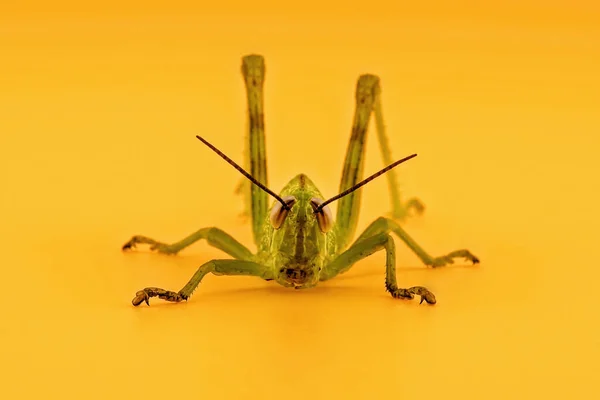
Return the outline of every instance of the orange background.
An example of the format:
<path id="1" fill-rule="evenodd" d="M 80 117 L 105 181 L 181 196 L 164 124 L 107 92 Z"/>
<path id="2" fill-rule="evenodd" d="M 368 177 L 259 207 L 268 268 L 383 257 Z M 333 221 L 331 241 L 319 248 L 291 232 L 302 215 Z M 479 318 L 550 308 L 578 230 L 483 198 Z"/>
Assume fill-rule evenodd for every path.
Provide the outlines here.
<path id="1" fill-rule="evenodd" d="M 598 163 L 600 116 L 600 10 L 597 2 L 509 1 L 483 6 L 476 2 L 437 2 L 408 6 L 374 0 L 362 3 L 309 1 L 288 6 L 279 1 L 200 5 L 111 4 L 83 9 L 65 4 L 3 5 L 0 11 L 0 126 L 2 291 L 0 326 L 1 390 L 11 398 L 45 397 L 56 398 L 354 398 L 595 398 L 600 350 L 596 288 L 600 276 L 597 252 L 599 218 Z M 233 158 L 241 162 L 246 115 L 240 58 L 251 51 L 266 56 L 266 118 L 270 187 L 277 191 L 296 173 L 306 172 L 327 196 L 336 195 L 352 118 L 354 86 L 359 73 L 377 73 L 382 79 L 384 112 L 395 159 L 417 151 L 419 157 L 398 168 L 404 195 L 421 197 L 427 207 L 424 217 L 410 221 L 405 228 L 434 256 L 466 246 L 482 259 L 482 265 L 430 270 L 398 242 L 399 285 L 427 285 L 439 299 L 435 308 L 392 299 L 384 290 L 384 255 L 377 253 L 337 279 L 307 291 L 294 291 L 253 278 L 208 276 L 188 303 L 170 304 L 154 299 L 149 307 L 132 308 L 130 300 L 138 289 L 154 285 L 178 291 L 202 262 L 223 254 L 201 242 L 175 257 L 119 251 L 133 233 L 172 242 L 203 226 L 219 226 L 250 246 L 250 228 L 238 218 L 242 200 L 232 193 L 241 176 L 193 137 L 199 132 Z M 359 229 L 390 209 L 385 179 L 378 179 L 365 188 Z M 383 167 L 372 129 L 367 152 L 367 174 Z"/>

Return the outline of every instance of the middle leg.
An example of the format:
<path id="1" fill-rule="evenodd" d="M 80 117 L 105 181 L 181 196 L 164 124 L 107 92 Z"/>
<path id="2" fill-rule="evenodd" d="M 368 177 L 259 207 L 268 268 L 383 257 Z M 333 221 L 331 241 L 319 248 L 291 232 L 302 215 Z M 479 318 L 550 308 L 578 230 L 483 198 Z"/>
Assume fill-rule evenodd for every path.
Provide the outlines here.
<path id="1" fill-rule="evenodd" d="M 233 257 L 240 260 L 250 260 L 253 256 L 249 249 L 248 249 L 234 238 L 219 228 L 211 227 L 200 229 L 181 240 L 172 244 L 166 244 L 141 235 L 134 236 L 126 243 L 122 247 L 123 251 L 135 248 L 137 244 L 147 244 L 151 245 L 150 249 L 166 254 L 176 254 L 183 249 L 199 240 L 203 239 L 207 240 L 208 244 L 221 250 Z"/>
<path id="2" fill-rule="evenodd" d="M 462 249 L 453 251 L 443 256 L 433 257 L 430 255 L 394 220 L 384 217 L 380 217 L 367 227 L 355 242 L 355 244 L 365 240 L 371 237 L 379 234 L 392 232 L 406 244 L 421 260 L 424 264 L 433 267 L 440 267 L 448 264 L 452 264 L 454 258 L 464 258 L 475 264 L 479 263 L 479 259 L 468 250 Z"/>

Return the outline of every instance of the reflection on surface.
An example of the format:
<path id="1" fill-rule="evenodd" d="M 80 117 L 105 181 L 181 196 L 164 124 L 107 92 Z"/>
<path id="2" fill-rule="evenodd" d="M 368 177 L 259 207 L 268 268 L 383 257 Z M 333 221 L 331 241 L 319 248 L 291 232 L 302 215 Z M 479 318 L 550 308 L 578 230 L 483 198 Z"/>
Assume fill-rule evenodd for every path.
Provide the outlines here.
<path id="1" fill-rule="evenodd" d="M 216 17 L 205 23 L 196 15 L 142 18 L 121 25 L 117 19 L 22 18 L 0 32 L 7 63 L 1 64 L 0 121 L 0 166 L 2 174 L 2 321 L 0 325 L 3 386 L 10 393 L 67 398 L 145 397 L 278 398 L 318 397 L 323 398 L 463 398 L 591 397 L 591 372 L 599 355 L 596 299 L 592 293 L 599 274 L 594 257 L 599 198 L 594 188 L 598 137 L 598 33 L 570 10 L 562 23 L 561 12 L 544 24 L 534 18 L 510 21 L 500 14 L 494 24 L 484 18 L 425 17 L 404 13 L 400 19 L 349 23 L 339 18 L 317 23 L 311 34 L 273 17 L 252 36 L 241 18 L 239 27 Z M 466 246 L 483 260 L 479 266 L 458 265 L 436 270 L 425 269 L 406 247 L 397 242 L 400 285 L 422 284 L 434 291 L 439 303 L 434 307 L 394 300 L 384 290 L 384 254 L 375 254 L 345 275 L 307 291 L 294 291 L 252 278 L 208 276 L 188 302 L 176 305 L 155 300 L 151 307 L 132 308 L 130 300 L 138 289 L 151 285 L 178 290 L 204 260 L 224 255 L 202 243 L 175 257 L 140 252 L 124 255 L 119 247 L 134 233 L 174 242 L 203 226 L 218 226 L 250 246 L 250 227 L 240 224 L 241 199 L 233 194 L 239 175 L 216 157 L 205 157 L 194 137 L 198 130 L 240 161 L 245 115 L 238 57 L 251 49 L 267 56 L 266 113 L 270 185 L 275 190 L 300 171 L 309 175 L 327 196 L 336 194 L 350 128 L 355 80 L 363 71 L 382 75 L 384 112 L 394 156 L 418 151 L 420 157 L 400 172 L 403 193 L 421 198 L 427 207 L 424 217 L 410 222 L 405 228 L 433 255 Z M 384 180 L 365 188 L 361 228 L 390 209 Z M 372 133 L 364 171 L 376 171 L 382 167 Z"/>

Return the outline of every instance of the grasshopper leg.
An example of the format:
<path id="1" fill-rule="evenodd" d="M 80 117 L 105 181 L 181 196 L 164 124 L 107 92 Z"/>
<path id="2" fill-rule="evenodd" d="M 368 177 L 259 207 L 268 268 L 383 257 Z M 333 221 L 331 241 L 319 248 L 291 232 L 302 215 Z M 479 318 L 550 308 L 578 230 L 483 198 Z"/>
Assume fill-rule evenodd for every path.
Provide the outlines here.
<path id="1" fill-rule="evenodd" d="M 393 162 L 389 142 L 385 130 L 380 95 L 381 90 L 379 77 L 368 74 L 360 76 L 357 82 L 355 96 L 355 109 L 350 139 L 346 153 L 339 190 L 341 192 L 355 185 L 363 179 L 363 174 L 366 146 L 366 138 L 371 115 L 375 114 L 375 124 L 382 157 L 385 165 L 389 165 Z M 358 221 L 361 201 L 361 190 L 358 190 L 339 200 L 336 221 L 337 234 L 341 248 L 346 248 L 350 243 L 355 233 Z M 396 219 L 402 221 L 412 213 L 421 214 L 425 207 L 420 200 L 413 198 L 404 203 L 401 198 L 395 169 L 386 173 L 392 206 L 391 216 Z"/>
<path id="2" fill-rule="evenodd" d="M 265 130 L 264 115 L 264 96 L 263 89 L 265 77 L 265 62 L 263 56 L 251 54 L 243 57 L 241 70 L 245 85 L 247 101 L 248 129 L 245 144 L 245 162 L 250 174 L 261 183 L 268 186 Z M 244 193 L 246 202 L 246 213 L 250 211 L 255 245 L 260 246 L 263 229 L 262 225 L 266 217 L 268 208 L 268 194 L 255 185 L 250 185 L 250 182 L 246 181 L 238 187 L 238 192 Z"/>
<path id="3" fill-rule="evenodd" d="M 392 232 L 406 244 L 422 261 L 426 265 L 433 267 L 441 267 L 449 264 L 453 264 L 455 258 L 464 258 L 474 264 L 480 263 L 480 260 L 468 250 L 464 249 L 456 250 L 442 256 L 437 257 L 433 257 L 426 252 L 396 221 L 384 217 L 380 217 L 367 227 L 355 242 L 358 243 L 371 237 L 383 233 L 388 233 Z"/>
<path id="4" fill-rule="evenodd" d="M 199 267 L 197 271 L 188 282 L 180 291 L 176 292 L 154 287 L 148 287 L 138 291 L 132 301 L 133 306 L 137 306 L 144 302 L 149 305 L 149 299 L 153 297 L 158 297 L 164 300 L 172 302 L 179 302 L 189 299 L 204 277 L 209 273 L 216 275 L 236 275 L 255 276 L 267 280 L 272 279 L 273 275 L 270 269 L 265 266 L 251 261 L 223 259 L 209 261 Z"/>
<path id="5" fill-rule="evenodd" d="M 230 235 L 218 228 L 214 227 L 209 227 L 200 229 L 181 240 L 172 244 L 166 244 L 147 237 L 140 235 L 133 236 L 129 241 L 122 246 L 122 250 L 126 251 L 134 248 L 139 244 L 150 244 L 150 249 L 166 254 L 176 254 L 183 249 L 199 240 L 203 239 L 207 240 L 208 244 L 221 250 L 233 257 L 242 260 L 248 260 L 253 257 L 251 251 Z"/>
<path id="6" fill-rule="evenodd" d="M 424 300 L 429 304 L 435 304 L 436 300 L 435 295 L 425 287 L 421 286 L 415 286 L 408 288 L 398 288 L 396 277 L 395 254 L 395 245 L 391 236 L 386 233 L 379 233 L 354 244 L 348 249 L 336 258 L 329 264 L 325 266 L 322 272 L 321 280 L 327 280 L 347 271 L 357 262 L 384 248 L 386 252 L 386 278 L 385 285 L 387 290 L 394 298 L 413 299 L 415 294 L 421 297 L 421 304 Z"/>
<path id="7" fill-rule="evenodd" d="M 390 198 L 392 205 L 391 217 L 402 222 L 412 215 L 420 215 L 424 212 L 425 206 L 418 198 L 410 198 L 403 203 L 401 197 L 396 172 L 395 170 L 391 170 L 387 174 L 388 185 L 390 193 Z M 381 89 L 379 79 L 372 83 L 375 85 L 373 107 L 377 136 L 383 161 L 385 165 L 391 164 L 394 160 L 392 159 L 391 150 L 389 143 L 383 116 L 381 96 Z"/>

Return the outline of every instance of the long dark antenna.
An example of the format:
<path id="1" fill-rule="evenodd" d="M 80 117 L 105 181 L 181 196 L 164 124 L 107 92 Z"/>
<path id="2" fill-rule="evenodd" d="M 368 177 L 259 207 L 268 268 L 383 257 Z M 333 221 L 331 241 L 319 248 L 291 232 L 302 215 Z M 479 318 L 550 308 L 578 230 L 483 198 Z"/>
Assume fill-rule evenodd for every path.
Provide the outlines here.
<path id="1" fill-rule="evenodd" d="M 352 187 L 333 197 L 324 202 L 315 209 L 313 213 L 320 213 L 323 208 L 328 204 L 341 198 L 349 194 L 363 186 L 374 179 L 387 172 L 398 165 L 413 158 L 417 156 L 417 154 L 413 154 L 408 156 L 389 165 L 383 169 L 365 179 Z"/>
<path id="2" fill-rule="evenodd" d="M 289 210 L 288 206 L 283 199 L 273 192 L 268 188 L 262 184 L 257 180 L 236 163 L 215 147 L 210 143 L 200 136 L 196 134 L 196 137 L 216 153 L 236 169 L 241 173 L 253 183 L 266 192 L 272 196 L 280 202 L 285 210 Z"/>

